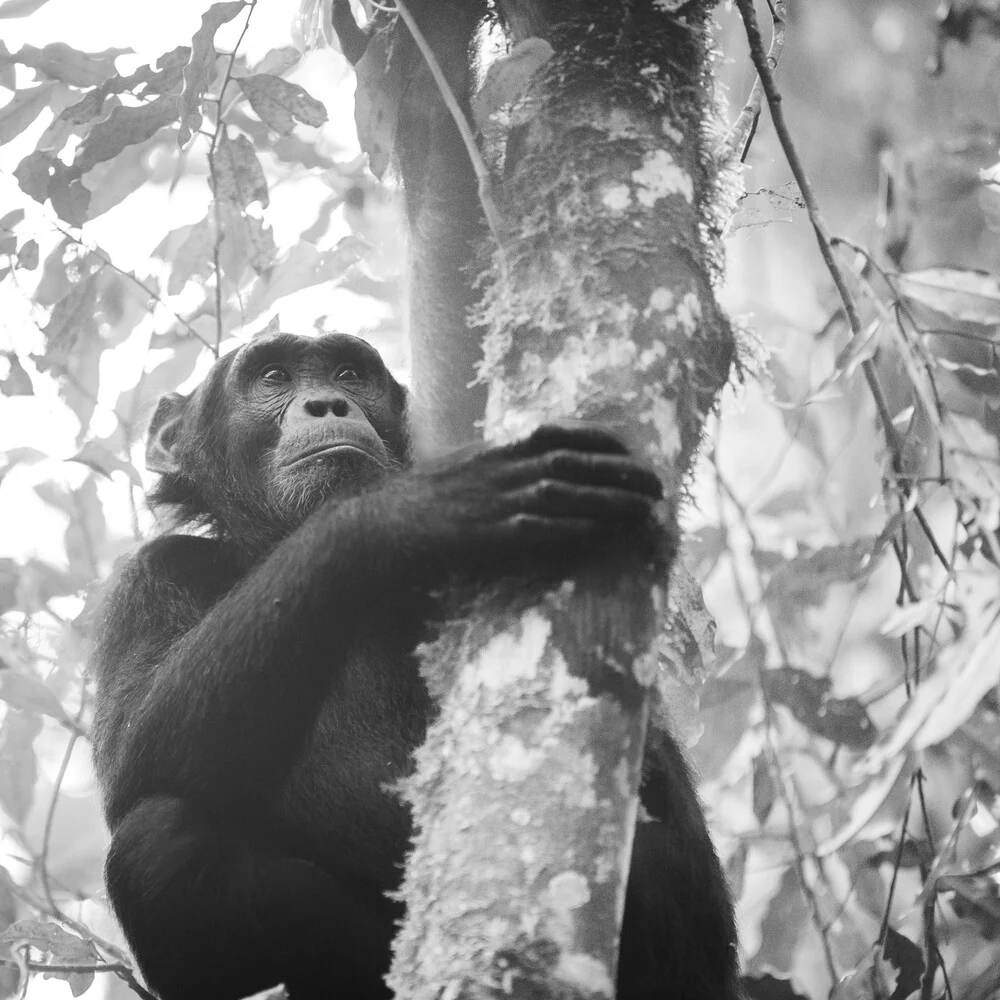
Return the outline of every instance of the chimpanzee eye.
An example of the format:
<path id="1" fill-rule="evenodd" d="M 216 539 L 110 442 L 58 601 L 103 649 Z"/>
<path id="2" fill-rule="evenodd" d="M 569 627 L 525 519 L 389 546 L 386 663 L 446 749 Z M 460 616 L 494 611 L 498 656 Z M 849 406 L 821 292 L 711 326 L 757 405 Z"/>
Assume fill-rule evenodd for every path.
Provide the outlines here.
<path id="1" fill-rule="evenodd" d="M 290 375 L 287 369 L 280 365 L 271 363 L 264 366 L 260 371 L 258 376 L 261 381 L 272 383 L 282 383 L 290 381 Z"/>
<path id="2" fill-rule="evenodd" d="M 338 380 L 358 380 L 359 378 L 357 371 L 354 367 L 348 365 L 344 365 L 337 370 L 335 378 Z"/>

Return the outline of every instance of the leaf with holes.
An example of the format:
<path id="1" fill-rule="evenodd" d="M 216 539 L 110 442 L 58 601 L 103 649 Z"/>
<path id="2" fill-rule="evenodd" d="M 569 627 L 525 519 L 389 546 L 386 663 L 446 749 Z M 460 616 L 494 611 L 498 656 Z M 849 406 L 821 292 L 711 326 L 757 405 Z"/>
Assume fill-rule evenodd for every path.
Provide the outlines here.
<path id="1" fill-rule="evenodd" d="M 93 943 L 73 934 L 51 921 L 28 919 L 17 922 L 6 929 L 0 937 L 0 945 L 10 954 L 25 946 L 29 946 L 43 953 L 53 965 L 83 967 L 100 962 L 100 956 Z M 82 995 L 93 984 L 94 972 L 58 970 L 42 970 L 42 977 L 61 979 L 69 984 L 74 997 Z"/>
<path id="2" fill-rule="evenodd" d="M 115 73 L 115 58 L 131 50 L 110 48 L 98 53 L 84 53 L 62 42 L 53 42 L 41 49 L 26 44 L 12 56 L 13 60 L 31 68 L 47 77 L 58 80 L 80 88 L 92 87 L 102 83 Z"/>
<path id="3" fill-rule="evenodd" d="M 403 91 L 402 74 L 399 58 L 390 58 L 392 32 L 378 31 L 370 38 L 364 54 L 355 66 L 357 81 L 355 100 L 355 122 L 361 150 L 368 154 L 370 168 L 376 177 L 382 177 L 390 162 L 398 122 L 399 108 Z"/>
<path id="4" fill-rule="evenodd" d="M 109 117 L 97 123 L 77 149 L 71 169 L 73 176 L 78 177 L 100 162 L 110 160 L 130 146 L 139 145 L 153 136 L 162 128 L 170 125 L 177 120 L 179 110 L 177 98 L 167 95 L 137 107 L 120 106 L 113 109 Z"/>
<path id="5" fill-rule="evenodd" d="M 240 210 L 244 210 L 256 201 L 265 207 L 269 204 L 269 198 L 266 179 L 252 143 L 243 135 L 232 140 L 224 133 L 215 156 L 215 196 L 218 200 L 230 202 Z"/>
<path id="6" fill-rule="evenodd" d="M 214 3 L 202 16 L 202 24 L 192 38 L 190 58 L 183 72 L 184 85 L 181 95 L 181 126 L 177 136 L 180 147 L 186 144 L 193 133 L 200 128 L 203 118 L 201 107 L 202 100 L 215 75 L 216 50 L 214 44 L 214 37 L 219 27 L 235 18 L 247 5 L 241 0 L 231 0 L 231 2 Z"/>
<path id="7" fill-rule="evenodd" d="M 252 108 L 265 123 L 281 135 L 288 135 L 293 131 L 296 120 L 310 126 L 318 127 L 329 119 L 324 105 L 310 95 L 300 86 L 268 73 L 260 73 L 237 79 Z"/>
<path id="8" fill-rule="evenodd" d="M 798 721 L 816 734 L 857 751 L 867 750 L 875 743 L 877 732 L 863 705 L 856 698 L 835 698 L 830 696 L 831 685 L 828 678 L 815 676 L 803 670 L 790 666 L 765 670 L 761 676 L 765 692 L 771 700 L 788 708 Z"/>

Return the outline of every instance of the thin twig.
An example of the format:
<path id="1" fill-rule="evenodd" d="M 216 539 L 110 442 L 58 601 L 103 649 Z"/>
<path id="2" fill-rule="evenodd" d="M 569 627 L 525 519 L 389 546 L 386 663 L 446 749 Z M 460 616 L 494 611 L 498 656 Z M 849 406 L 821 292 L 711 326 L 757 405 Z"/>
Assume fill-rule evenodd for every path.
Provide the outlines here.
<path id="1" fill-rule="evenodd" d="M 899 873 L 902 867 L 903 852 L 906 840 L 913 793 L 913 788 L 916 779 L 915 775 L 911 775 L 910 784 L 903 818 L 900 828 L 899 840 L 895 854 L 891 879 L 884 908 L 882 921 L 878 937 L 878 941 L 884 957 L 890 922 L 890 913 Z"/>
<path id="2" fill-rule="evenodd" d="M 65 964 L 38 962 L 28 960 L 23 967 L 32 972 L 47 972 L 65 974 L 84 973 L 118 973 L 122 968 L 127 968 L 119 963 Z M 0 964 L 18 967 L 22 967 L 22 963 L 14 957 L 0 956 Z"/>
<path id="3" fill-rule="evenodd" d="M 218 195 L 218 179 L 215 161 L 215 157 L 220 139 L 225 129 L 225 121 L 223 113 L 223 102 L 226 89 L 232 79 L 232 72 L 238 51 L 248 30 L 257 0 L 245 0 L 248 10 L 246 21 L 230 55 L 217 99 L 216 126 L 212 135 L 207 157 L 213 197 L 213 211 L 215 223 L 215 234 L 213 244 L 213 269 L 215 281 L 216 342 L 212 349 L 214 356 L 218 358 L 223 337 L 222 300 L 221 244 L 223 239 L 220 201 Z"/>
<path id="4" fill-rule="evenodd" d="M 776 133 L 801 194 L 814 230 L 821 255 L 838 291 L 853 336 L 862 337 L 862 331 L 859 312 L 842 270 L 833 253 L 831 235 L 819 208 L 818 203 L 792 139 L 781 106 L 782 96 L 778 90 L 764 50 L 752 0 L 735 0 L 743 19 L 750 47 L 751 57 L 760 77 L 768 103 Z M 898 439 L 885 396 L 870 359 L 861 364 L 878 412 L 891 453 L 896 456 L 900 451 Z"/>
<path id="5" fill-rule="evenodd" d="M 111 956 L 112 961 L 107 963 L 110 971 L 117 975 L 143 1000 L 159 1000 L 156 996 L 146 989 L 138 982 L 128 954 L 117 946 L 99 936 L 90 928 L 64 913 L 57 907 L 51 907 L 46 900 L 39 897 L 23 886 L 12 883 L 11 888 L 14 894 L 37 912 L 46 914 L 57 922 L 65 926 L 82 938 L 89 941 L 107 955 Z"/>
<path id="6" fill-rule="evenodd" d="M 80 737 L 80 727 L 86 706 L 86 681 L 82 684 L 80 703 L 75 717 L 76 731 L 72 731 L 62 758 L 54 783 L 46 815 L 40 852 L 37 859 L 38 868 L 44 895 L 52 910 L 59 910 L 52 892 L 47 865 L 47 861 L 53 828 L 56 809 L 67 770 L 77 742 Z"/>
<path id="7" fill-rule="evenodd" d="M 744 162 L 754 135 L 761 111 L 764 94 L 763 84 L 758 74 L 748 98 L 738 117 L 721 142 L 715 158 L 718 163 L 725 164 L 735 159 L 739 150 L 739 162 Z M 776 4 L 770 5 L 772 17 L 772 33 L 771 42 L 766 58 L 771 69 L 777 68 L 785 42 L 786 12 L 785 0 L 777 0 Z"/>
<path id="8" fill-rule="evenodd" d="M 807 861 L 810 857 L 819 868 L 819 860 L 813 852 L 807 852 L 800 838 L 796 822 L 798 796 L 793 783 L 791 789 L 783 776 L 779 748 L 773 736 L 776 728 L 774 707 L 769 697 L 761 663 L 756 663 L 757 684 L 765 710 L 765 758 L 772 782 L 787 811 L 788 817 L 786 836 L 792 850 L 796 875 L 822 946 L 831 984 L 839 981 L 829 936 L 829 926 L 822 916 L 818 895 L 807 874 Z M 721 507 L 722 493 L 726 494 L 735 509 L 743 528 L 747 533 L 753 550 L 758 550 L 759 546 L 746 509 L 721 473 L 717 460 L 717 452 L 713 449 L 712 460 Z M 733 563 L 733 581 L 738 599 L 753 632 L 756 617 L 760 612 L 760 603 L 751 601 Z M 779 649 L 781 644 L 777 631 L 773 630 Z M 787 655 L 782 648 L 782 656 L 787 662 Z"/>
<path id="9" fill-rule="evenodd" d="M 148 286 L 134 274 L 125 270 L 115 263 L 107 252 L 97 244 L 89 244 L 80 237 L 75 236 L 57 223 L 52 222 L 53 227 L 65 237 L 77 245 L 98 256 L 105 265 L 146 293 L 150 299 L 168 311 L 187 332 L 210 350 L 212 345 L 194 328 L 192 324 L 181 316 L 161 298 L 159 294 Z"/>

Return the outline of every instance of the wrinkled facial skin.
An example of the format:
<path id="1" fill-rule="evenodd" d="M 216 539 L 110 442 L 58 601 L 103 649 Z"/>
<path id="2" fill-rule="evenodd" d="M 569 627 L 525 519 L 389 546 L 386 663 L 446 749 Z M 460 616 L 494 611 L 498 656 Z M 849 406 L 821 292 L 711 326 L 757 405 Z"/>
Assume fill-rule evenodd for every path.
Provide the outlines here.
<path id="1" fill-rule="evenodd" d="M 376 350 L 359 338 L 338 334 L 316 338 L 278 334 L 254 341 L 217 362 L 202 385 L 182 403 L 182 415 L 166 445 L 176 468 L 153 501 L 181 503 L 189 514 L 203 497 L 204 517 L 231 536 L 253 538 L 248 527 L 271 526 L 278 537 L 295 528 L 322 499 L 334 495 L 348 495 L 379 484 L 389 472 L 408 464 L 404 424 L 405 391 L 394 381 Z"/>
<path id="2" fill-rule="evenodd" d="M 376 352 L 360 341 L 338 340 L 328 351 L 326 343 L 273 339 L 251 345 L 228 373 L 233 396 L 244 403 L 234 410 L 231 433 L 236 450 L 255 457 L 266 489 L 266 500 L 280 510 L 291 509 L 301 512 L 308 509 L 322 496 L 378 484 L 394 461 L 382 436 L 390 434 L 392 417 L 388 374 Z"/>

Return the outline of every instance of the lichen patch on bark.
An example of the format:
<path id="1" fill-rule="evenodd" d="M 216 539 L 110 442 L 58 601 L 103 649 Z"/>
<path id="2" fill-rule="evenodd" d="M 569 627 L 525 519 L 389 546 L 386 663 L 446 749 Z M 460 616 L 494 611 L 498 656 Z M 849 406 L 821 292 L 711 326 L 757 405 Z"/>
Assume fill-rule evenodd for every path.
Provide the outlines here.
<path id="1" fill-rule="evenodd" d="M 694 194 L 693 181 L 689 173 L 678 165 L 671 154 L 666 149 L 657 149 L 646 153 L 641 167 L 632 171 L 632 178 L 638 187 L 636 196 L 641 205 L 652 208 L 658 200 L 672 194 L 679 194 L 689 203 L 693 202 Z"/>

